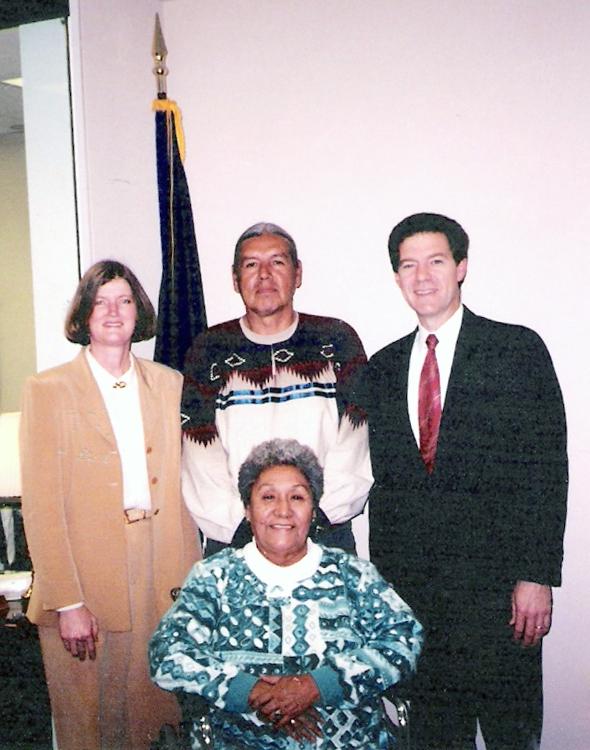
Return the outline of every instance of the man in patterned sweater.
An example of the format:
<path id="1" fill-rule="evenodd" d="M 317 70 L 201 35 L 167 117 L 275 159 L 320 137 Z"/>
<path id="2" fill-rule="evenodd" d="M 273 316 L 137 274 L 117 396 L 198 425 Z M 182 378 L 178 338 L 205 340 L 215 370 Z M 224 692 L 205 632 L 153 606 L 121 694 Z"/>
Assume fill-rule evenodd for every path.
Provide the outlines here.
<path id="1" fill-rule="evenodd" d="M 298 313 L 293 308 L 294 291 L 301 285 L 302 269 L 294 240 L 286 231 L 274 224 L 260 223 L 244 231 L 236 243 L 233 267 L 234 290 L 241 295 L 246 309 L 243 317 L 214 326 L 196 339 L 186 356 L 183 401 L 183 493 L 186 504 L 207 539 L 206 554 L 211 555 L 231 543 L 238 545 L 248 539 L 243 522 L 244 513 L 237 487 L 238 469 L 254 445 L 276 437 L 294 438 L 312 448 L 324 469 L 325 489 L 319 505 L 325 517 L 319 527 L 320 539 L 324 544 L 355 550 L 350 520 L 362 511 L 372 483 L 366 417 L 350 398 L 350 380 L 366 362 L 366 355 L 356 332 L 341 320 Z"/>

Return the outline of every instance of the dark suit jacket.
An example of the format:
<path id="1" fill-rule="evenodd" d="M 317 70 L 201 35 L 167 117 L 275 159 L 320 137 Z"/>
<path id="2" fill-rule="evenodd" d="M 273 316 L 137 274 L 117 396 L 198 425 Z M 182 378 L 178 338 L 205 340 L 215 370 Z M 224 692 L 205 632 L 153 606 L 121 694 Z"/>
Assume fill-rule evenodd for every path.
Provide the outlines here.
<path id="1" fill-rule="evenodd" d="M 371 456 L 375 481 L 369 500 L 371 560 L 418 612 L 434 587 L 467 600 L 481 590 L 509 591 L 517 579 L 559 586 L 567 488 L 566 430 L 562 397 L 549 354 L 540 338 L 531 330 L 482 318 L 465 309 L 443 409 L 434 473 L 427 475 L 410 424 L 407 406 L 407 385 L 410 354 L 416 331 L 389 345 L 371 357 L 365 381 L 359 386 L 361 403 L 368 410 Z"/>

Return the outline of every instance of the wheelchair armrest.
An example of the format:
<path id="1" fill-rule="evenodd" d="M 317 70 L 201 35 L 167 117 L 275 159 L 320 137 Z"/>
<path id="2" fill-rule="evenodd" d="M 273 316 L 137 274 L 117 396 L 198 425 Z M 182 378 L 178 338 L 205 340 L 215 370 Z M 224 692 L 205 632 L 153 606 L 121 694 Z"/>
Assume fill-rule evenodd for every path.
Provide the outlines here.
<path id="1" fill-rule="evenodd" d="M 397 721 L 397 738 L 399 742 L 398 746 L 399 750 L 411 750 L 410 719 L 410 700 L 399 695 L 394 686 L 384 693 L 384 699 L 391 703 L 395 710 L 395 714 Z"/>

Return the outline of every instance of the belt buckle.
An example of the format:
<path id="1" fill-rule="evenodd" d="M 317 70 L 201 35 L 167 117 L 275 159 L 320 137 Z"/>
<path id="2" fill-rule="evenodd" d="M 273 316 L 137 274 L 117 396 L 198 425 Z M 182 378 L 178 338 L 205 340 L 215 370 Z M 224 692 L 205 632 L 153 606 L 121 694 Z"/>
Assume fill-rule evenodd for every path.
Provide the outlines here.
<path id="1" fill-rule="evenodd" d="M 132 508 L 124 510 L 125 523 L 130 524 L 134 523 L 138 521 L 143 520 L 149 517 L 150 515 L 149 511 L 139 508 Z"/>

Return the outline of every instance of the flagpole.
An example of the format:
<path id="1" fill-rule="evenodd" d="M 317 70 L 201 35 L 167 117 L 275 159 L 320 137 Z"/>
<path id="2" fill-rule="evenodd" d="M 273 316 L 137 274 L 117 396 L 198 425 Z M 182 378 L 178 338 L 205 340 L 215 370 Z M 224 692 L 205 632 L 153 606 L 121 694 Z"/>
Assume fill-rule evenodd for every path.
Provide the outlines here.
<path id="1" fill-rule="evenodd" d="M 181 114 L 176 102 L 168 98 L 166 80 L 168 69 L 166 65 L 167 50 L 158 14 L 156 14 L 152 50 L 154 65 L 153 70 L 157 83 L 157 97 L 151 106 L 155 113 L 156 157 L 162 257 L 162 272 L 158 304 L 158 318 L 154 360 L 182 371 L 185 354 L 194 340 L 207 326 L 207 322 L 193 216 L 188 185 L 184 169 L 185 145 Z"/>

